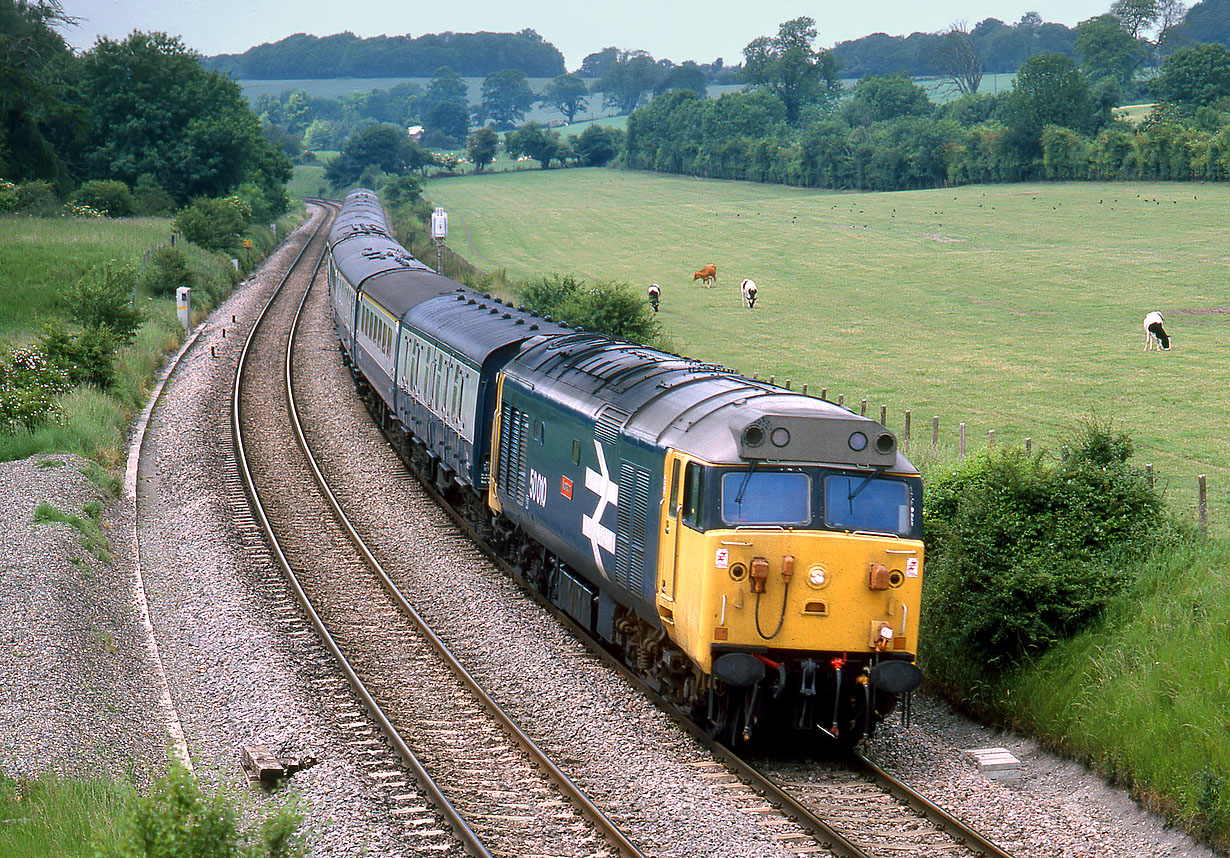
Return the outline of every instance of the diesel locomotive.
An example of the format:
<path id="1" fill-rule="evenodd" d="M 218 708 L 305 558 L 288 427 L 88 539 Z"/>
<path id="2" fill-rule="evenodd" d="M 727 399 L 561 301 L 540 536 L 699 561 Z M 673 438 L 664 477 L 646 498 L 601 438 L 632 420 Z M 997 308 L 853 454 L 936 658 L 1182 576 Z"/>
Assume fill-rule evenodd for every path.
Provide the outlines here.
<path id="1" fill-rule="evenodd" d="M 580 330 L 459 285 L 418 261 L 393 239 L 381 204 L 371 191 L 349 193 L 331 231 L 328 273 L 335 326 L 345 360 L 369 408 L 406 463 L 435 486 L 525 580 L 614 651 L 655 688 L 728 742 L 797 730 L 851 744 L 870 732 L 922 678 L 915 664 L 923 561 L 921 479 L 886 426 L 834 404 L 742 376 L 731 370 Z"/>

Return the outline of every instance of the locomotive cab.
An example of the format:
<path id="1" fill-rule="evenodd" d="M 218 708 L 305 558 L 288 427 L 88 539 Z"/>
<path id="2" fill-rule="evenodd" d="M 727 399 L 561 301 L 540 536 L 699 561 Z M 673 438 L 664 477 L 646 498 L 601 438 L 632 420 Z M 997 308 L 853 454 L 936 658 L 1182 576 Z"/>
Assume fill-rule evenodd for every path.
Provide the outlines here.
<path id="1" fill-rule="evenodd" d="M 710 678 L 710 719 L 727 725 L 735 738 L 750 735 L 758 714 L 755 700 L 791 691 L 793 727 L 822 730 L 850 743 L 872 729 L 903 693 L 913 690 L 922 678 L 914 664 L 921 587 L 921 481 L 917 473 L 894 470 L 887 465 L 803 464 L 747 457 L 738 464 L 710 462 L 673 450 L 667 455 L 665 496 L 661 514 L 656 608 L 677 643 Z"/>

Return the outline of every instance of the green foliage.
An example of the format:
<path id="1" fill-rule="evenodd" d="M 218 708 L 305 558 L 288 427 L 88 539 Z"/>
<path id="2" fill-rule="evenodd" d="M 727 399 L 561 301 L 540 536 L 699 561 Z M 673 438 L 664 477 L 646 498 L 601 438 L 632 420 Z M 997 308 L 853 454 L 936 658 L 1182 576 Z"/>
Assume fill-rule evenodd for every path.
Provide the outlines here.
<path id="1" fill-rule="evenodd" d="M 797 123 L 803 109 L 809 105 L 832 106 L 841 92 L 837 76 L 837 62 L 831 51 L 814 51 L 812 44 L 817 36 L 814 19 L 804 16 L 782 23 L 776 37 L 759 37 L 744 47 L 745 67 L 744 71 L 749 87 L 767 89 L 779 97 L 786 108 L 786 121 L 792 125 Z"/>
<path id="2" fill-rule="evenodd" d="M 350 186 L 357 182 L 366 170 L 372 169 L 397 176 L 411 169 L 420 169 L 433 161 L 431 155 L 409 139 L 403 129 L 387 125 L 370 125 L 349 138 L 338 157 L 329 162 L 325 172 L 325 178 L 334 188 L 339 190 Z"/>
<path id="3" fill-rule="evenodd" d="M 563 74 L 551 80 L 543 90 L 542 103 L 548 105 L 560 111 L 570 125 L 573 122 L 575 115 L 587 106 L 588 87 L 580 78 L 573 74 Z"/>
<path id="4" fill-rule="evenodd" d="M 124 182 L 109 180 L 91 180 L 84 183 L 70 196 L 70 201 L 90 208 L 108 217 L 127 217 L 135 213 L 135 203 L 130 190 Z"/>
<path id="5" fill-rule="evenodd" d="M 59 412 L 58 398 L 73 388 L 68 373 L 49 359 L 41 348 L 5 346 L 0 352 L 0 431 L 11 432 L 19 428 L 31 430 L 56 417 Z"/>
<path id="6" fill-rule="evenodd" d="M 16 211 L 18 204 L 18 186 L 3 179 L 0 179 L 0 214 L 9 213 Z"/>
<path id="7" fill-rule="evenodd" d="M 175 201 L 165 189 L 160 185 L 152 174 L 145 173 L 139 176 L 133 192 L 133 200 L 138 214 L 150 216 L 169 216 L 176 208 Z"/>
<path id="8" fill-rule="evenodd" d="M 1109 13 L 1079 23 L 1075 29 L 1076 36 L 1075 47 L 1081 59 L 1081 70 L 1091 82 L 1109 77 L 1119 82 L 1122 87 L 1129 84 L 1136 69 L 1144 59 L 1143 46 L 1129 34 L 1119 19 Z"/>
<path id="9" fill-rule="evenodd" d="M 220 73 L 203 70 L 198 57 L 177 38 L 161 33 L 133 33 L 120 43 L 103 37 L 75 66 L 76 84 L 82 102 L 88 105 L 92 127 L 75 159 L 90 178 L 118 179 L 132 186 L 142 174 L 149 174 L 181 204 L 198 196 L 220 197 L 249 180 L 269 189 L 290 179 L 290 161 L 266 139 L 259 121 L 248 106 L 237 83 Z"/>
<path id="10" fill-rule="evenodd" d="M 618 129 L 594 125 L 589 125 L 577 138 L 570 138 L 573 150 L 583 166 L 599 167 L 605 166 L 615 159 L 621 149 L 624 133 Z"/>
<path id="11" fill-rule="evenodd" d="M 90 501 L 81 509 L 85 514 L 84 518 L 74 513 L 68 513 L 58 509 L 46 502 L 41 502 L 34 512 L 33 523 L 37 524 L 56 523 L 67 523 L 80 533 L 83 547 L 103 563 L 111 563 L 110 549 L 112 545 L 102 531 L 101 515 L 102 507 L 99 501 Z"/>
<path id="12" fill-rule="evenodd" d="M 194 280 L 187 258 L 181 249 L 174 247 L 162 247 L 154 252 L 146 269 L 141 276 L 141 286 L 149 294 L 162 297 L 174 297 L 181 287 L 192 288 Z"/>
<path id="13" fill-rule="evenodd" d="M 475 170 L 480 173 L 493 162 L 498 150 L 499 142 L 498 134 L 490 128 L 484 127 L 477 130 L 471 134 L 467 142 L 467 155 L 475 166 Z"/>
<path id="14" fill-rule="evenodd" d="M 568 152 L 567 148 L 561 142 L 559 133 L 553 129 L 546 129 L 535 123 L 531 122 L 514 131 L 507 132 L 505 136 L 505 149 L 510 158 L 525 155 L 538 161 L 543 169 L 548 169 L 552 160 L 563 161 Z"/>
<path id="15" fill-rule="evenodd" d="M 67 291 L 63 300 L 67 315 L 84 328 L 105 329 L 113 335 L 117 342 L 125 343 L 130 342 L 145 315 L 133 304 L 137 282 L 137 273 L 133 265 L 112 260 L 105 265 L 86 271 L 72 288 Z"/>
<path id="16" fill-rule="evenodd" d="M 924 596 L 925 667 L 943 686 L 966 690 L 983 678 L 992 677 L 1084 629 L 1126 585 L 1124 558 L 1147 550 L 1161 525 L 1161 500 L 1147 484 L 1143 474 L 1127 465 L 1133 447 L 1129 439 L 1091 421 L 1074 441 L 1070 452 L 1058 461 L 1047 461 L 1041 452 L 1030 457 L 1018 449 L 1006 449 L 973 459 L 951 472 L 928 481 L 924 505 L 925 539 L 928 550 L 928 589 Z"/>
<path id="17" fill-rule="evenodd" d="M 935 108 L 925 90 L 905 75 L 886 76 L 865 78 L 858 83 L 841 109 L 844 120 L 852 126 L 867 125 L 884 120 L 907 116 L 926 116 L 932 114 Z"/>
<path id="18" fill-rule="evenodd" d="M 67 373 L 72 385 L 88 384 L 102 390 L 109 390 L 115 382 L 114 357 L 119 344 L 113 332 L 107 328 L 99 326 L 84 327 L 78 334 L 71 334 L 62 324 L 48 323 L 38 345 L 46 354 L 49 361 Z"/>
<path id="19" fill-rule="evenodd" d="M 116 858 L 276 858 L 292 858 L 306 854 L 306 842 L 297 831 L 301 818 L 295 810 L 286 806 L 264 821 L 259 833 L 242 826 L 238 810 L 222 796 L 209 797 L 202 792 L 194 777 L 181 766 L 175 764 L 166 776 L 155 784 L 149 796 L 138 800 Z"/>
<path id="20" fill-rule="evenodd" d="M 519 299 L 525 306 L 575 327 L 640 344 L 659 345 L 663 333 L 661 325 L 650 309 L 643 296 L 626 283 L 600 282 L 591 285 L 571 275 L 554 274 L 523 282 L 514 287 Z"/>
<path id="21" fill-rule="evenodd" d="M 535 98 L 524 72 L 513 69 L 505 69 L 488 75 L 484 80 L 482 86 L 482 106 L 488 116 L 496 123 L 497 127 L 510 127 L 524 119 L 525 112 L 533 105 Z"/>
<path id="22" fill-rule="evenodd" d="M 516 33 L 456 33 L 426 34 L 413 39 L 409 35 L 360 38 L 349 32 L 320 37 L 299 33 L 273 43 L 262 44 L 238 55 L 223 55 L 205 60 L 206 65 L 242 79 L 300 79 L 316 76 L 321 68 L 328 68 L 339 78 L 430 77 L 439 69 L 446 66 L 464 76 L 481 77 L 505 68 L 519 69 L 530 77 L 553 77 L 564 72 L 564 61 L 561 52 L 530 28 Z"/>
<path id="23" fill-rule="evenodd" d="M 1012 144 L 1024 157 L 1035 157 L 1041 154 L 1041 136 L 1045 125 L 1058 125 L 1084 134 L 1093 130 L 1097 112 L 1086 81 L 1070 58 L 1059 54 L 1048 53 L 1032 56 L 1021 68 L 1014 83 L 1012 93 L 1005 107 L 1004 120 L 1012 135 Z"/>
<path id="24" fill-rule="evenodd" d="M 644 96 L 652 92 L 662 78 L 664 71 L 647 52 L 642 51 L 618 52 L 592 87 L 595 92 L 603 92 L 605 106 L 617 108 L 621 113 L 629 113 L 638 106 Z"/>
<path id="25" fill-rule="evenodd" d="M 252 222 L 250 209 L 245 201 L 236 196 L 222 198 L 198 198 L 178 213 L 174 221 L 175 229 L 187 240 L 205 249 L 223 252 L 233 252 L 238 246 L 239 239 Z"/>
<path id="26" fill-rule="evenodd" d="M 1220 44 L 1205 44 L 1178 50 L 1166 59 L 1151 88 L 1155 97 L 1161 101 L 1190 106 L 1210 106 L 1230 97 L 1230 48 Z"/>
<path id="27" fill-rule="evenodd" d="M 15 211 L 22 214 L 44 217 L 51 216 L 59 213 L 61 204 L 54 187 L 50 182 L 39 180 L 24 182 L 17 189 L 17 203 Z"/>

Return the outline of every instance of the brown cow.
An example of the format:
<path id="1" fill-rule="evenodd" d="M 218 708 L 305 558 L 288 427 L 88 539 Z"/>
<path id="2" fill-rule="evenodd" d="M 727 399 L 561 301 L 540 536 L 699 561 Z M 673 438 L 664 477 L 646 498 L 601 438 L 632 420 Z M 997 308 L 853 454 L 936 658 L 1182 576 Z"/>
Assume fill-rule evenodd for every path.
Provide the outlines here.
<path id="1" fill-rule="evenodd" d="M 700 279 L 704 285 L 708 286 L 713 285 L 716 281 L 716 265 L 712 264 L 708 264 L 694 273 L 693 281 Z"/>

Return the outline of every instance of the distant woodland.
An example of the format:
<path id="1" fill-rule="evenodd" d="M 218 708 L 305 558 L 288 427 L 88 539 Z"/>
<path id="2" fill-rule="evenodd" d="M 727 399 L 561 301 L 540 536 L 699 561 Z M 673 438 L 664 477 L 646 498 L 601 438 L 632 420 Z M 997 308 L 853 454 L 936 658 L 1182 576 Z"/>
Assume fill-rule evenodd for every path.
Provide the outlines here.
<path id="1" fill-rule="evenodd" d="M 445 33 L 419 36 L 381 36 L 364 39 L 348 32 L 322 37 L 298 34 L 236 54 L 204 58 L 203 65 L 241 79 L 384 78 L 431 77 L 444 66 L 464 77 L 483 77 L 509 68 L 533 78 L 553 78 L 566 72 L 561 52 L 531 28 L 517 33 Z M 831 50 L 842 78 L 859 79 L 870 75 L 903 74 L 918 78 L 944 72 L 936 66 L 954 29 L 966 37 L 985 73 L 1013 73 L 1032 56 L 1048 51 L 1078 58 L 1078 28 L 1044 21 L 1032 11 L 1013 24 L 989 17 L 970 27 L 959 21 L 937 32 L 894 36 L 878 33 L 837 44 Z M 1204 0 L 1191 5 L 1181 23 L 1166 29 L 1164 50 L 1170 52 L 1186 45 L 1211 42 L 1230 45 L 1230 0 Z M 610 46 L 587 57 L 574 74 L 584 78 L 597 78 L 621 51 Z M 718 63 L 703 65 L 710 83 L 724 83 L 740 67 Z M 1155 0 L 1126 0 L 1126 6 L 1157 4 Z"/>
<path id="2" fill-rule="evenodd" d="M 438 68 L 449 67 L 464 77 L 482 77 L 506 69 L 520 70 L 530 77 L 555 77 L 565 72 L 562 53 L 531 28 L 517 33 L 455 33 L 429 34 L 414 38 L 407 36 L 384 36 L 362 39 L 349 32 L 324 37 L 296 34 L 274 43 L 262 44 L 243 53 L 206 58 L 201 61 L 206 68 L 227 73 L 237 79 L 275 79 L 431 77 Z"/>

